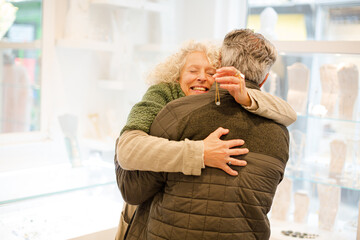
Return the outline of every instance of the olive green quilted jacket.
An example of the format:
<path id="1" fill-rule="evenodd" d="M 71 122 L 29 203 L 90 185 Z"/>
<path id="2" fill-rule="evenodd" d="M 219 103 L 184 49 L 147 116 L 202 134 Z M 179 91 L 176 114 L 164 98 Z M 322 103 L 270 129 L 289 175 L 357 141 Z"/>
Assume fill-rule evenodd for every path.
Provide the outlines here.
<path id="1" fill-rule="evenodd" d="M 249 148 L 250 153 L 239 158 L 246 159 L 248 163 L 245 167 L 231 166 L 238 171 L 239 175 L 235 177 L 229 175 L 219 169 L 207 167 L 202 171 L 201 176 L 191 176 L 180 173 L 162 173 L 120 170 L 119 186 L 125 201 L 131 204 L 140 204 L 137 210 L 128 230 L 126 239 L 169 239 L 173 240 L 200 239 L 217 239 L 221 240 L 230 239 L 270 239 L 270 228 L 267 214 L 270 210 L 275 191 L 283 176 L 288 157 L 289 141 L 288 130 L 282 125 L 278 124 L 271 120 L 255 115 L 241 108 L 225 90 L 220 92 L 221 102 L 220 106 L 215 105 L 213 88 L 209 93 L 182 98 L 171 102 L 158 114 L 151 128 L 150 134 L 176 140 L 181 140 L 187 138 L 195 140 L 203 139 L 220 126 L 231 130 L 223 139 L 241 138 L 246 141 L 244 147 Z"/>

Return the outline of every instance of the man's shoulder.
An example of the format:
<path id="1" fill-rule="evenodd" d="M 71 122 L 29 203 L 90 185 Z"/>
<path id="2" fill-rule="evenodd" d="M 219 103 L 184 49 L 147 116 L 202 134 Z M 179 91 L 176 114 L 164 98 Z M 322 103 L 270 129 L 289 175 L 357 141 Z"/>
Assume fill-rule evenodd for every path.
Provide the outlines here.
<path id="1" fill-rule="evenodd" d="M 172 101 L 167 104 L 158 114 L 155 119 L 151 127 L 150 134 L 157 136 L 165 137 L 172 140 L 176 140 L 178 137 L 180 123 L 189 117 L 193 112 L 202 107 L 208 104 L 208 102 L 202 95 L 196 95 L 183 97 Z"/>
<path id="2" fill-rule="evenodd" d="M 187 117 L 190 114 L 194 113 L 195 110 L 200 109 L 205 107 L 206 108 L 209 103 L 213 103 L 213 101 L 210 102 L 208 96 L 205 94 L 201 94 L 197 95 L 191 95 L 176 99 L 172 101 L 167 104 L 166 105 L 158 115 L 168 114 L 170 113 L 175 116 L 179 119 Z"/>

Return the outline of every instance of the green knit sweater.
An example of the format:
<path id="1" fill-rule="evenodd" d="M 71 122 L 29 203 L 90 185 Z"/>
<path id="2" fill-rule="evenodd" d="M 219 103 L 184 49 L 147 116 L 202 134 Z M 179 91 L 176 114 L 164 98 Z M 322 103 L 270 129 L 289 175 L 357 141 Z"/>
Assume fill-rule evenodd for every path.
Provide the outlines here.
<path id="1" fill-rule="evenodd" d="M 153 122 L 156 116 L 165 105 L 171 101 L 185 96 L 185 95 L 181 88 L 179 83 L 161 83 L 154 85 L 150 86 L 140 102 L 136 104 L 132 107 L 131 111 L 128 117 L 126 125 L 122 128 L 121 134 L 127 130 L 141 130 L 147 133 L 149 133 L 151 125 Z"/>

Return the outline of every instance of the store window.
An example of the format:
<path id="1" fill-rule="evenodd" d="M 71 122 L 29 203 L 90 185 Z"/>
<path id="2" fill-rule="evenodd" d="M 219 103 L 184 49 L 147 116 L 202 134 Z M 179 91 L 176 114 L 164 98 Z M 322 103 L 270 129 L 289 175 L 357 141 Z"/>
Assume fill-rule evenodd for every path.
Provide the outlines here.
<path id="1" fill-rule="evenodd" d="M 1 52 L 0 64 L 0 133 L 17 133 L 35 131 L 40 131 L 40 95 L 41 91 L 40 84 L 40 74 L 41 68 L 40 64 L 41 54 L 42 18 L 42 2 L 38 0 L 32 1 L 0 1 L 0 54 Z"/>

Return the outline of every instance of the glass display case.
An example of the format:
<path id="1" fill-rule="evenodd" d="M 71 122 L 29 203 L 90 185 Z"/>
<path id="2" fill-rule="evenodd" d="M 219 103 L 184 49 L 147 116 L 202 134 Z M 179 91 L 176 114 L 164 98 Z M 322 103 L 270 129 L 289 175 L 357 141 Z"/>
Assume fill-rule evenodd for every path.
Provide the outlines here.
<path id="1" fill-rule="evenodd" d="M 126 120 L 127 101 L 124 89 L 131 87 L 138 90 L 144 85 L 138 69 L 129 70 L 129 64 L 135 67 L 133 53 L 135 46 L 143 46 L 147 43 L 157 44 L 164 39 L 158 39 L 161 23 L 160 15 L 167 14 L 167 1 L 124 1 L 102 0 L 93 1 L 33 0 L 7 1 L 17 7 L 17 16 L 12 26 L 0 42 L 0 53 L 9 53 L 16 64 L 26 68 L 26 84 L 20 85 L 8 84 L 6 71 L 8 59 L 4 57 L 0 62 L 0 74 L 4 73 L 0 80 L 0 134 L 3 140 L 0 145 L 0 238 L 9 240 L 22 239 L 67 239 L 107 229 L 115 229 L 118 223 L 123 203 L 122 197 L 117 187 L 113 161 L 115 140 L 120 131 L 122 122 Z M 10 104 L 3 100 L 9 93 L 9 88 L 21 90 L 17 94 L 34 107 L 24 109 L 24 115 L 17 114 L 17 119 L 25 120 L 30 119 L 26 124 L 26 129 L 5 127 L 4 116 L 9 117 L 8 111 L 19 109 L 18 102 Z M 34 130 L 43 133 L 39 138 L 33 137 Z M 141 24 L 157 26 L 150 30 Z M 142 94 L 138 92 L 132 93 L 131 99 Z M 31 137 L 23 133 L 32 130 Z M 24 95 L 25 90 L 31 91 Z"/>
<path id="2" fill-rule="evenodd" d="M 0 117 L 0 238 L 9 240 L 22 239 L 67 239 L 115 227 L 118 222 L 123 202 L 120 193 L 117 188 L 113 162 L 113 153 L 109 156 L 102 156 L 100 150 L 86 151 L 79 149 L 83 153 L 81 160 L 75 163 L 70 161 L 72 156 L 67 156 L 66 143 L 59 121 L 52 121 L 52 110 L 56 110 L 56 106 L 52 104 L 56 99 L 47 97 L 59 91 L 59 86 L 56 82 L 54 51 L 55 47 L 54 33 L 55 25 L 54 20 L 55 4 L 68 1 L 36 0 L 25 0 L 23 1 L 0 1 L 0 30 L 3 30 L 3 4 L 11 4 L 16 12 L 16 17 L 4 32 L 0 31 Z M 114 140 L 111 147 L 113 152 L 114 147 Z M 46 125 L 51 120 L 51 125 Z"/>
<path id="3" fill-rule="evenodd" d="M 283 53 L 274 67 L 267 85 L 264 90 L 285 98 L 293 107 L 298 115 L 297 121 L 289 127 L 290 141 L 290 157 L 286 170 L 284 183 L 280 184 L 277 195 L 274 200 L 273 210 L 270 214 L 273 229 L 272 233 L 273 239 L 287 239 L 288 234 L 293 237 L 300 237 L 295 232 L 301 233 L 314 234 L 315 239 L 355 239 L 357 232 L 357 224 L 359 212 L 360 188 L 360 131 L 359 77 L 360 57 L 359 53 L 351 54 Z M 279 214 L 278 205 L 286 213 Z M 289 230 L 294 232 L 289 234 Z"/>
<path id="4" fill-rule="evenodd" d="M 74 189 L 67 191 L 45 194 L 29 198 L 17 199 L 16 201 L 9 203 L 0 202 L 0 233 L 1 239 L 12 240 L 22 240 L 29 239 L 34 240 L 59 239 L 70 239 L 89 234 L 115 228 L 119 220 L 119 215 L 122 208 L 122 200 L 116 184 L 114 183 Z M 110 238 L 106 238 L 101 237 L 84 239 L 113 239 L 115 232 L 113 231 Z"/>
<path id="5" fill-rule="evenodd" d="M 298 117 L 297 121 L 289 127 L 290 141 L 290 156 L 283 182 L 279 185 L 270 214 L 272 232 L 271 239 L 275 240 L 304 238 L 319 239 L 360 239 L 360 232 L 358 223 L 359 213 L 360 187 L 360 110 L 359 84 L 360 54 L 360 36 L 357 30 L 360 26 L 360 3 L 356 1 L 271 1 L 250 0 L 248 27 L 263 34 L 275 44 L 279 52 L 279 57 L 272 70 L 269 80 L 262 89 L 287 100 L 297 113 Z"/>

